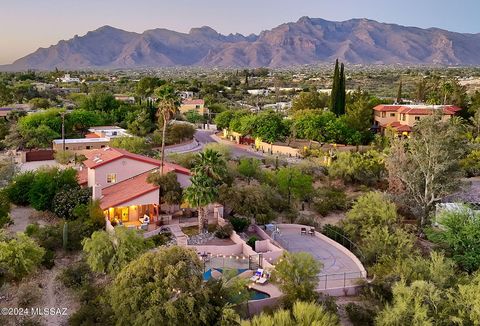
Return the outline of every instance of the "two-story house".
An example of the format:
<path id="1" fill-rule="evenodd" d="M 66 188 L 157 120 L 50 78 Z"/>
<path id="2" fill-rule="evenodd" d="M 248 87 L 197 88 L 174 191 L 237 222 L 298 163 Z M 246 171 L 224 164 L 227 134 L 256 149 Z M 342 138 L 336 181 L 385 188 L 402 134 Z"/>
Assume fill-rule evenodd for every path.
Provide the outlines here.
<path id="1" fill-rule="evenodd" d="M 186 99 L 184 100 L 183 100 L 179 109 L 180 113 L 183 114 L 187 113 L 189 111 L 195 111 L 201 115 L 204 115 L 208 113 L 208 108 L 205 107 L 205 103 L 203 99 Z"/>
<path id="2" fill-rule="evenodd" d="M 451 105 L 387 105 L 381 104 L 373 108 L 374 114 L 374 125 L 382 134 L 388 127 L 394 130 L 401 135 L 408 135 L 411 131 L 416 122 L 421 120 L 426 116 L 431 115 L 436 112 L 442 112 L 442 119 L 447 120 L 457 113 L 461 108 Z"/>
<path id="3" fill-rule="evenodd" d="M 93 191 L 92 198 L 100 200 L 100 205 L 104 212 L 106 219 L 120 223 L 128 227 L 140 227 L 144 222 L 146 216 L 148 216 L 148 224 L 154 224 L 160 215 L 159 187 L 147 182 L 148 176 L 152 173 L 157 173 L 161 165 L 161 161 L 148 157 L 131 153 L 122 149 L 106 147 L 102 149 L 92 151 L 86 154 L 87 159 L 83 163 L 84 167 L 79 172 L 78 178 L 81 185 L 91 187 Z M 190 186 L 190 171 L 178 165 L 165 162 L 164 173 L 172 172 L 176 174 L 178 181 L 182 187 Z"/>

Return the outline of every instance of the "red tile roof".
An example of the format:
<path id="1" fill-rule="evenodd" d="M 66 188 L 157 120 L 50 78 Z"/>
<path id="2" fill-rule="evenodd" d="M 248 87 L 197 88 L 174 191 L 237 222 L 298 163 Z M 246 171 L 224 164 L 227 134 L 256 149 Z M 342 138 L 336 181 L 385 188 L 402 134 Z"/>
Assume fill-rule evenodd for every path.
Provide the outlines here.
<path id="1" fill-rule="evenodd" d="M 191 100 L 187 99 L 182 101 L 182 104 L 189 105 L 204 105 L 204 100 L 202 99 L 193 99 Z"/>
<path id="2" fill-rule="evenodd" d="M 87 133 L 86 135 L 85 133 L 85 138 L 101 138 L 98 134 L 94 133 Z"/>
<path id="3" fill-rule="evenodd" d="M 97 167 L 101 166 L 113 161 L 123 158 L 127 158 L 151 164 L 160 167 L 162 161 L 155 159 L 142 155 L 131 153 L 123 149 L 106 147 L 106 148 L 95 150 L 84 155 L 88 158 L 82 163 L 87 167 L 93 169 Z M 188 175 L 191 174 L 189 170 L 179 165 L 165 162 L 164 169 L 168 172 L 172 171 Z"/>
<path id="4" fill-rule="evenodd" d="M 148 177 L 152 171 L 148 171 L 131 178 L 107 187 L 102 189 L 101 208 L 104 210 L 113 207 L 119 206 L 122 204 L 149 193 L 158 189 L 159 187 L 147 182 Z"/>
<path id="5" fill-rule="evenodd" d="M 385 105 L 381 104 L 374 107 L 373 110 L 383 112 L 395 112 L 402 106 L 400 105 Z"/>
<path id="6" fill-rule="evenodd" d="M 433 110 L 432 106 L 424 105 L 387 105 L 381 104 L 373 108 L 373 110 L 381 112 L 395 112 L 414 115 L 428 115 L 432 114 Z M 451 105 L 446 105 L 444 106 L 436 106 L 435 109 L 442 109 L 444 114 L 449 115 L 453 115 L 462 109 L 458 107 Z"/>
<path id="7" fill-rule="evenodd" d="M 79 185 L 84 185 L 88 183 L 88 170 L 86 169 L 81 169 L 83 170 L 78 170 L 77 175 L 77 180 Z"/>

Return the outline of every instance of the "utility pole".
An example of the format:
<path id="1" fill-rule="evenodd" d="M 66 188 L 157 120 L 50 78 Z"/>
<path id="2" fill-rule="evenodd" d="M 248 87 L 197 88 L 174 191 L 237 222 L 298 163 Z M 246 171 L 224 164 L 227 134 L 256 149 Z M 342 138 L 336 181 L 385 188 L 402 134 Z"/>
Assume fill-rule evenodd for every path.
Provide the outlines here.
<path id="1" fill-rule="evenodd" d="M 62 137 L 62 147 L 64 153 L 66 149 L 65 142 L 65 112 L 63 112 L 61 113 L 62 121 L 62 131 L 61 129 Z"/>

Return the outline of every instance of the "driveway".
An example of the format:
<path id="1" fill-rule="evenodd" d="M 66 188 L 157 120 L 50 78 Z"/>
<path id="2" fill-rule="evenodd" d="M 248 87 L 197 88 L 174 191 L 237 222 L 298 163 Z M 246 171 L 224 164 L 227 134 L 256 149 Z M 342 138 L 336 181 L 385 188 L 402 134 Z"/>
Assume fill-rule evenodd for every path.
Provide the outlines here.
<path id="1" fill-rule="evenodd" d="M 305 235 L 300 235 L 300 229 L 291 227 L 279 226 L 280 234 L 275 237 L 279 244 L 289 252 L 306 252 L 312 255 L 314 259 L 322 263 L 323 267 L 320 273 L 319 286 L 327 288 L 339 287 L 355 283 L 352 281 L 362 278 L 362 272 L 365 270 L 361 267 L 350 257 L 346 253 L 322 238 L 317 236 Z"/>
<path id="2" fill-rule="evenodd" d="M 45 161 L 37 161 L 21 163 L 19 165 L 20 172 L 34 171 L 45 167 L 60 167 L 61 165 L 57 162 L 54 160 L 47 160 Z"/>

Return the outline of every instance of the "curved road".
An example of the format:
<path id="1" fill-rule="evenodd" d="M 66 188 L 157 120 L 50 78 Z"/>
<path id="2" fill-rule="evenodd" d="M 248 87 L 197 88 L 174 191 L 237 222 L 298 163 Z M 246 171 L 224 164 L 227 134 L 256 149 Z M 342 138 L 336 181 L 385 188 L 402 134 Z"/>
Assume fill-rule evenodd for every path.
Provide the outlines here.
<path id="1" fill-rule="evenodd" d="M 242 145 L 230 143 L 222 143 L 230 147 L 232 156 L 237 158 L 242 157 L 249 157 L 261 159 L 265 157 L 261 154 L 248 150 L 246 145 Z M 195 133 L 195 137 L 200 144 L 197 150 L 201 150 L 205 144 L 218 142 L 210 136 L 214 134 L 214 131 L 204 130 L 197 130 Z"/>

